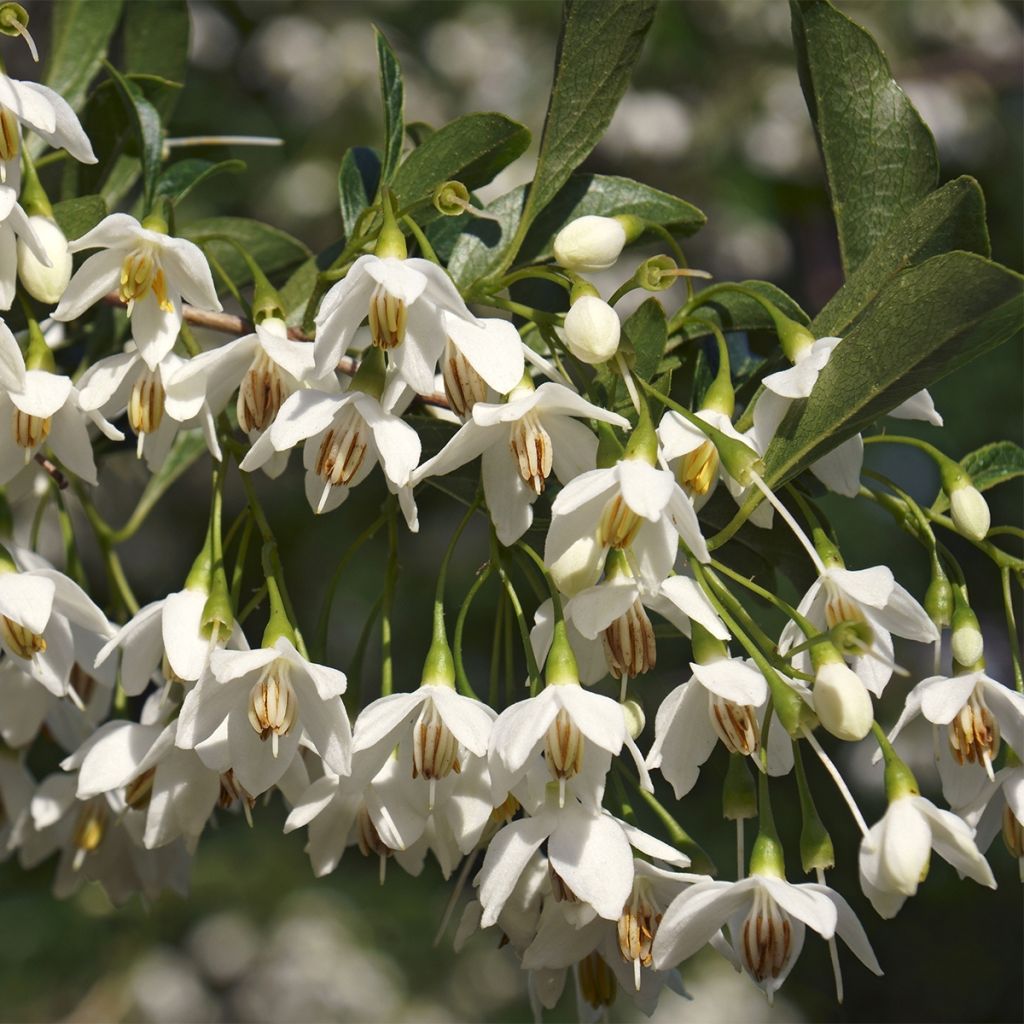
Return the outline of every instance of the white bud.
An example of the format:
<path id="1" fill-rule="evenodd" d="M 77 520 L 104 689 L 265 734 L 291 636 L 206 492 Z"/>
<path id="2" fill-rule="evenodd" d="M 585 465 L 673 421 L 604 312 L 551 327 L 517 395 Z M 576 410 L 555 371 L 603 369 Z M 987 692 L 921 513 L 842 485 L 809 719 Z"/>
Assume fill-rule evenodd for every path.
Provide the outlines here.
<path id="1" fill-rule="evenodd" d="M 991 520 L 990 511 L 986 500 L 979 490 L 972 485 L 966 485 L 953 490 L 950 495 L 952 517 L 958 531 L 964 536 L 975 541 L 979 541 L 985 538 L 989 530 Z"/>
<path id="2" fill-rule="evenodd" d="M 17 242 L 17 256 L 18 274 L 22 284 L 32 297 L 41 302 L 50 305 L 58 302 L 66 289 L 72 273 L 72 256 L 68 248 L 68 241 L 61 229 L 51 218 L 41 215 L 32 215 L 27 221 L 49 259 L 51 266 L 46 268 L 35 256 L 20 236 Z"/>
<path id="3" fill-rule="evenodd" d="M 602 363 L 613 357 L 618 350 L 621 326 L 618 316 L 612 307 L 598 297 L 588 295 L 580 298 L 573 304 L 566 315 L 564 325 L 565 339 L 572 354 L 583 362 L 594 365 Z"/>
<path id="4" fill-rule="evenodd" d="M 983 656 L 984 646 L 982 633 L 972 621 L 954 628 L 951 635 L 951 647 L 954 660 L 962 666 L 974 666 Z"/>
<path id="5" fill-rule="evenodd" d="M 569 597 L 596 583 L 600 574 L 603 549 L 594 536 L 584 536 L 573 542 L 570 546 L 550 567 L 550 573 L 559 591 Z"/>
<path id="6" fill-rule="evenodd" d="M 870 695 L 858 676 L 843 662 L 828 662 L 818 669 L 813 690 L 814 709 L 821 723 L 828 732 L 842 740 L 855 741 L 863 739 L 870 730 L 873 719 L 873 708 Z"/>
<path id="7" fill-rule="evenodd" d="M 626 230 L 617 219 L 593 215 L 587 215 L 575 219 L 560 230 L 556 236 L 553 248 L 555 259 L 563 267 L 576 272 L 587 272 L 610 268 L 617 260 L 626 242 Z"/>

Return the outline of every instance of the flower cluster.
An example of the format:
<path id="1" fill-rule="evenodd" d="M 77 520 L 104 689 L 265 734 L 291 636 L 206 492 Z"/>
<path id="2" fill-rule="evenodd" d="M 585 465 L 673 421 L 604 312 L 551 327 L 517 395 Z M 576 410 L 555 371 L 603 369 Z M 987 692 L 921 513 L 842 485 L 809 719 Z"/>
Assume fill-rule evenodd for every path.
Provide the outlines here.
<path id="1" fill-rule="evenodd" d="M 428 855 L 467 892 L 455 946 L 479 929 L 498 929 L 522 968 L 537 1013 L 553 1006 L 571 977 L 585 1012 L 608 1005 L 620 988 L 650 1013 L 664 985 L 681 992 L 679 967 L 708 943 L 772 998 L 799 958 L 808 927 L 834 949 L 837 936 L 870 972 L 882 970 L 848 900 L 824 881 L 836 855 L 811 797 L 806 762 L 820 761 L 862 829 L 858 868 L 864 897 L 886 919 L 919 889 L 932 849 L 975 883 L 996 885 L 983 852 L 998 831 L 1024 871 L 1024 695 L 987 674 L 982 636 L 960 567 L 935 530 L 958 533 L 993 555 L 1007 579 L 1022 565 L 988 540 L 988 505 L 964 468 L 923 440 L 857 433 L 819 449 L 794 487 L 770 472 L 772 444 L 836 376 L 847 341 L 820 336 L 769 290 L 724 282 L 695 292 L 669 317 L 654 299 L 662 340 L 652 356 L 620 320 L 621 297 L 697 275 L 667 256 L 652 257 L 607 300 L 589 275 L 615 273 L 621 253 L 653 226 L 629 210 L 572 218 L 552 240 L 553 257 L 461 288 L 411 216 L 384 187 L 303 308 L 290 308 L 248 251 L 243 254 L 252 291 L 216 288 L 206 247 L 172 233 L 169 206 L 157 198 L 143 220 L 114 211 L 68 242 L 20 141 L 23 130 L 83 163 L 96 159 L 74 111 L 52 89 L 0 76 L 0 227 L 17 240 L 18 259 L 0 265 L 0 306 L 21 297 L 25 323 L 0 324 L 0 480 L 12 525 L 0 548 L 0 802 L 4 851 L 28 867 L 57 852 L 56 895 L 98 880 L 114 901 L 185 887 L 202 832 L 218 813 L 254 815 L 258 797 L 277 791 L 288 808 L 285 831 L 304 830 L 314 874 L 335 872 L 347 848 L 418 875 Z M 385 623 L 379 696 L 358 707 L 341 670 L 311 657 L 292 604 L 274 532 L 253 479 L 282 479 L 299 447 L 311 516 L 333 514 L 378 468 L 386 490 L 382 514 L 361 539 L 386 526 L 391 550 L 379 614 Z M 208 529 L 179 590 L 140 608 L 115 548 L 141 527 L 149 506 L 116 531 L 96 511 L 97 462 L 132 447 L 154 476 L 199 432 L 214 470 Z M 436 484 L 465 499 L 466 512 L 438 569 L 432 636 L 417 689 L 396 690 L 390 630 L 400 530 L 419 531 L 417 492 Z M 921 544 L 932 573 L 922 604 L 883 565 L 848 569 L 815 497 L 821 490 L 882 505 Z M 671 805 L 697 786 L 719 744 L 727 767 L 722 814 L 738 832 L 735 880 L 716 878 L 707 855 L 678 823 Z M 862 472 L 866 441 L 914 444 L 937 462 L 945 494 L 928 510 L 895 484 Z M 827 749 L 874 735 L 883 764 L 887 810 L 869 828 Z M 709 310 L 737 299 L 779 345 L 738 399 L 730 342 Z M 807 591 L 794 608 L 732 561 L 732 539 L 742 527 L 745 546 L 788 543 Z M 489 699 L 463 665 L 464 622 L 487 580 L 501 584 Z M 460 606 L 453 639 L 446 624 L 447 568 L 469 522 L 486 523 L 491 553 Z M 900 675 L 894 638 L 934 647 L 935 673 L 902 693 L 904 711 L 888 736 L 875 720 L 875 703 Z M 949 811 L 928 800 L 892 744 L 917 715 L 933 724 L 938 775 Z M 56 323 L 75 330 L 114 306 L 118 348 L 91 343 L 80 371 L 61 369 L 45 337 Z M 90 596 L 66 506 L 73 495 L 100 543 L 110 584 L 105 612 Z M 797 787 L 803 812 L 799 880 L 772 816 L 772 794 Z M 697 346 L 716 370 L 686 405 L 673 397 L 672 367 Z M 51 503 L 71 539 L 62 571 L 38 554 L 41 522 Z M 511 299 L 509 287 L 531 276 L 563 290 L 556 313 Z M 882 412 L 941 424 L 927 391 Z M 240 606 L 250 540 L 262 544 L 257 599 Z M 247 503 L 225 530 L 227 478 L 242 479 Z M 27 755 L 58 746 L 52 774 L 34 779 Z M 191 325 L 230 335 L 202 349 Z M 261 634 L 245 626 L 257 608 L 266 611 Z M 533 608 L 516 591 L 527 581 L 539 596 Z M 220 314 L 223 293 L 246 315 Z M 659 702 L 656 668 L 673 685 Z M 758 822 L 748 859 L 745 820 Z M 712 497 L 720 482 L 737 507 Z"/>

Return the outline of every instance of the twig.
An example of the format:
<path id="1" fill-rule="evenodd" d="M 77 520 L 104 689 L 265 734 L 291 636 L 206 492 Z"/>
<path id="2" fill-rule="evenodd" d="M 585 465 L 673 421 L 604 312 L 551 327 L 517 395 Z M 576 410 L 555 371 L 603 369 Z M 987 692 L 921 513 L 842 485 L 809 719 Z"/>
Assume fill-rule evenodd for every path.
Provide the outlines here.
<path id="1" fill-rule="evenodd" d="M 64 490 L 68 488 L 69 482 L 58 467 L 50 460 L 40 453 L 36 453 L 34 459 L 51 478 L 60 490 Z"/>

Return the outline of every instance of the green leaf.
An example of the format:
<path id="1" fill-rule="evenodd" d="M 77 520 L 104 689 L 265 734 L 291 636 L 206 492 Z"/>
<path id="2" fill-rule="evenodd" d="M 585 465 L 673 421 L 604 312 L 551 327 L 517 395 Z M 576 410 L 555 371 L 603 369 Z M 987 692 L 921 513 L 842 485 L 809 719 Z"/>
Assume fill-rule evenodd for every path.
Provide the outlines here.
<path id="1" fill-rule="evenodd" d="M 198 158 L 187 158 L 170 165 L 164 170 L 156 184 L 155 195 L 167 197 L 175 206 L 181 202 L 202 182 L 221 173 L 237 174 L 243 172 L 246 168 L 244 161 L 237 159 L 215 162 Z"/>
<path id="2" fill-rule="evenodd" d="M 955 250 L 974 252 L 985 257 L 991 253 L 985 219 L 984 197 L 977 182 L 966 176 L 951 181 L 928 195 L 903 216 L 898 218 L 844 285 L 815 318 L 813 328 L 817 337 L 843 336 L 865 307 L 895 275 L 936 255 Z"/>
<path id="3" fill-rule="evenodd" d="M 292 273 L 278 292 L 286 312 L 286 320 L 290 326 L 302 326 L 306 309 L 317 285 L 320 272 L 327 269 L 339 255 L 343 248 L 343 244 L 340 240 L 318 254 L 303 261 Z"/>
<path id="4" fill-rule="evenodd" d="M 406 158 L 394 176 L 392 186 L 402 208 L 429 200 L 435 188 L 447 180 L 458 180 L 471 190 L 490 182 L 497 173 L 521 155 L 529 145 L 530 132 L 522 125 L 498 113 L 475 113 L 460 117 L 429 135 Z"/>
<path id="5" fill-rule="evenodd" d="M 360 215 L 369 207 L 377 191 L 381 176 L 381 156 L 376 150 L 366 147 L 354 147 L 346 151 L 340 166 L 338 183 L 341 214 L 346 238 L 353 238 Z"/>
<path id="6" fill-rule="evenodd" d="M 105 65 L 117 88 L 128 111 L 139 148 L 141 160 L 145 206 L 151 206 L 162 157 L 163 131 L 159 112 L 147 98 L 139 84 L 123 75 L 106 60 Z"/>
<path id="7" fill-rule="evenodd" d="M 939 166 L 933 136 L 899 85 L 894 80 L 886 57 L 869 34 L 825 0 L 791 0 L 792 27 L 800 79 L 825 166 L 845 273 L 849 274 L 858 267 L 899 216 L 907 212 L 938 184 Z"/>
<path id="8" fill-rule="evenodd" d="M 62 95 L 73 108 L 79 109 L 85 100 L 89 84 L 97 73 L 108 50 L 109 42 L 121 15 L 122 0 L 66 0 L 53 6 L 53 21 L 50 44 L 50 51 L 44 83 Z"/>
<path id="9" fill-rule="evenodd" d="M 193 222 L 178 233 L 209 250 L 236 284 L 243 285 L 252 278 L 243 259 L 234 246 L 215 236 L 228 236 L 242 246 L 268 276 L 290 269 L 313 255 L 307 246 L 284 231 L 258 221 L 236 217 L 213 217 Z"/>
<path id="10" fill-rule="evenodd" d="M 744 331 L 774 331 L 774 324 L 763 306 L 755 300 L 737 291 L 725 290 L 693 311 L 691 317 L 716 325 L 725 332 Z M 771 283 L 757 280 L 738 282 L 744 288 L 763 296 L 774 304 L 786 315 L 803 325 L 810 324 L 810 318 L 790 296 Z M 687 323 L 682 325 L 676 333 L 684 339 L 693 339 L 706 336 L 711 332 L 700 324 Z"/>
<path id="11" fill-rule="evenodd" d="M 623 322 L 622 329 L 624 338 L 632 346 L 635 357 L 633 373 L 649 382 L 658 369 L 664 352 L 667 339 L 667 326 L 664 312 L 660 303 L 656 298 L 652 297 L 646 300 Z"/>
<path id="12" fill-rule="evenodd" d="M 555 196 L 601 138 L 629 84 L 631 73 L 656 10 L 656 0 L 564 0 L 562 26 L 556 56 L 554 76 L 534 179 L 527 196 L 516 241 L 521 241 L 526 229 Z"/>
<path id="13" fill-rule="evenodd" d="M 57 203 L 53 205 L 54 218 L 69 241 L 79 238 L 98 224 L 107 214 L 107 207 L 102 197 L 97 195 L 88 195 Z"/>
<path id="14" fill-rule="evenodd" d="M 959 463 L 970 476 L 975 487 L 980 491 L 984 491 L 1017 477 L 1024 476 L 1024 449 L 1012 441 L 1001 441 L 988 444 L 967 454 Z M 941 490 L 932 507 L 935 512 L 943 512 L 950 506 L 946 493 Z"/>
<path id="15" fill-rule="evenodd" d="M 900 274 L 888 284 L 837 348 L 821 373 L 809 399 L 791 406 L 765 456 L 767 481 L 776 487 L 884 414 L 955 369 L 1017 335 L 1024 323 L 1024 296 L 1021 276 L 976 254 L 955 252 L 935 257 Z"/>
<path id="16" fill-rule="evenodd" d="M 189 16 L 186 0 L 146 0 L 146 3 L 131 2 L 126 5 L 124 23 L 124 67 L 126 72 L 153 75 L 178 83 L 184 83 L 189 42 Z M 166 92 L 156 104 L 165 121 L 172 111 L 178 97 L 177 92 Z"/>
<path id="17" fill-rule="evenodd" d="M 385 142 L 381 178 L 382 183 L 386 184 L 390 182 L 400 161 L 404 130 L 403 118 L 404 92 L 400 68 L 396 55 L 381 32 L 375 28 L 375 34 L 380 74 L 381 90 L 384 113 Z"/>
<path id="18" fill-rule="evenodd" d="M 555 235 L 567 221 L 588 214 L 611 216 L 621 213 L 632 213 L 653 224 L 659 224 L 679 234 L 690 235 L 705 223 L 704 213 L 682 199 L 624 177 L 582 174 L 570 178 L 527 234 L 521 249 L 519 262 L 538 262 L 550 257 Z M 465 225 L 464 232 L 453 250 L 448 269 L 458 283 L 464 286 L 498 272 L 510 239 L 514 236 L 527 189 L 521 186 L 492 201 L 485 209 L 499 220 L 475 220 Z"/>

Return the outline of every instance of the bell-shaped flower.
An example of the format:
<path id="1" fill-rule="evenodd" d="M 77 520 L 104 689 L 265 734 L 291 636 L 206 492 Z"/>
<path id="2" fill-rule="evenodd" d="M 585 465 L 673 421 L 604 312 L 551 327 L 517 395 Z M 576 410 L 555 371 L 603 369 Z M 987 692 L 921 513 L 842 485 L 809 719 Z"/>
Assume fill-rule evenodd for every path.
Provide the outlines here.
<path id="1" fill-rule="evenodd" d="M 201 745 L 226 722 L 229 764 L 242 787 L 256 797 L 276 783 L 290 766 L 303 736 L 337 775 L 349 772 L 351 761 L 351 730 L 341 697 L 347 684 L 343 672 L 309 662 L 301 656 L 287 637 L 279 636 L 272 645 L 249 651 L 216 650 L 211 656 L 209 670 L 185 698 L 178 720 L 176 744 L 184 749 L 196 748 L 211 767 L 220 768 L 222 763 L 207 755 Z"/>
<path id="2" fill-rule="evenodd" d="M 891 800 L 884 817 L 871 828 L 860 844 L 859 867 L 861 887 L 879 915 L 885 918 L 895 917 L 908 897 L 913 896 L 927 873 L 932 849 L 954 867 L 960 874 L 990 888 L 997 886 L 990 867 L 973 840 L 974 830 L 957 815 L 940 809 L 924 797 L 908 792 Z"/>
<path id="3" fill-rule="evenodd" d="M 412 492 L 411 475 L 419 460 L 421 445 L 417 432 L 398 417 L 386 412 L 373 395 L 353 387 L 343 394 L 331 394 L 318 390 L 299 390 L 287 399 L 270 428 L 257 440 L 241 464 L 241 469 L 252 472 L 276 456 L 304 442 L 303 460 L 306 471 L 306 495 L 312 509 L 318 514 L 335 509 L 346 499 L 351 489 L 363 480 L 379 461 L 389 490 L 397 495 L 410 529 L 417 529 L 416 507 Z"/>
<path id="4" fill-rule="evenodd" d="M 560 590 L 570 595 L 597 582 L 610 549 L 623 550 L 635 575 L 653 590 L 668 576 L 674 563 L 680 537 L 697 559 L 707 561 L 710 557 L 692 505 L 669 470 L 660 469 L 640 459 L 626 458 L 609 467 L 583 473 L 566 486 L 552 502 L 552 521 L 546 538 L 545 559 Z"/>
<path id="5" fill-rule="evenodd" d="M 659 769 L 679 800 L 692 789 L 704 764 L 719 741 L 731 752 L 755 757 L 760 750 L 769 693 L 767 681 L 752 662 L 723 655 L 705 663 L 690 662 L 691 678 L 670 692 L 658 708 L 655 723 L 655 739 L 646 761 L 649 769 Z M 789 735 L 775 719 L 768 732 L 767 751 L 767 768 L 770 775 L 785 775 L 793 768 L 793 754 Z"/>
<path id="6" fill-rule="evenodd" d="M 127 304 L 133 338 L 146 365 L 153 371 L 171 350 L 182 326 L 182 299 L 203 310 L 219 311 L 221 307 L 206 258 L 194 243 L 145 226 L 127 214 L 114 212 L 69 246 L 74 253 L 97 247 L 104 250 L 87 258 L 72 278 L 53 316 L 57 320 L 70 322 L 113 290 Z"/>
<path id="7" fill-rule="evenodd" d="M 440 360 L 443 388 L 452 410 L 461 419 L 466 419 L 477 402 L 494 401 L 494 397 L 506 394 L 513 390 L 523 377 L 525 369 L 524 347 L 518 331 L 509 321 L 489 318 L 470 320 L 446 311 L 442 315 L 442 322 L 447 333 L 447 340 Z"/>
<path id="8" fill-rule="evenodd" d="M 446 271 L 427 260 L 367 254 L 358 258 L 345 276 L 326 293 L 316 316 L 315 364 L 318 376 L 325 377 L 333 373 L 361 323 L 368 319 L 373 344 L 386 352 L 391 363 L 412 388 L 422 395 L 433 391 L 434 372 L 449 337 L 449 327 L 444 317 L 445 311 L 461 319 L 476 323 Z M 483 376 L 484 364 L 476 368 Z"/>
<path id="9" fill-rule="evenodd" d="M 881 695 L 892 674 L 894 653 L 892 635 L 930 644 L 939 638 L 937 629 L 925 610 L 895 579 L 891 570 L 884 565 L 861 570 L 850 570 L 840 567 L 830 567 L 812 584 L 796 609 L 821 631 L 827 631 L 840 622 L 854 622 L 866 628 L 871 638 L 863 653 L 852 656 L 852 667 L 867 688 L 877 696 Z M 803 634 L 794 622 L 789 622 L 780 636 L 779 650 L 782 654 L 803 641 Z M 805 672 L 810 666 L 810 656 L 804 651 L 795 657 L 794 665 Z"/>
<path id="10" fill-rule="evenodd" d="M 480 455 L 485 499 L 500 542 L 508 547 L 530 528 L 533 519 L 532 504 L 543 491 L 552 471 L 566 485 L 583 473 L 594 469 L 598 444 L 596 436 L 579 418 L 590 418 L 626 428 L 628 420 L 591 403 L 559 383 L 547 382 L 535 389 L 529 378 L 525 376 L 503 404 L 475 403 L 471 417 L 437 455 L 423 463 L 413 476 L 413 483 L 429 477 L 447 474 Z"/>
<path id="11" fill-rule="evenodd" d="M 996 834 L 1001 832 L 1007 851 L 1017 860 L 1024 878 L 1024 767 L 1014 758 L 1015 763 L 1008 763 L 994 775 L 992 780 L 985 780 L 981 789 L 971 802 L 957 809 L 969 826 L 976 829 L 975 841 L 980 851 L 987 850 Z"/>
<path id="12" fill-rule="evenodd" d="M 771 1001 L 793 967 L 803 947 L 807 925 L 827 941 L 837 934 L 873 974 L 882 973 L 865 933 L 850 906 L 840 894 L 822 884 L 790 884 L 783 877 L 753 872 L 748 878 L 736 882 L 705 880 L 685 889 L 666 909 L 653 944 L 654 967 L 665 969 L 685 961 L 710 942 L 723 925 L 728 925 L 731 942 L 737 961 Z"/>

